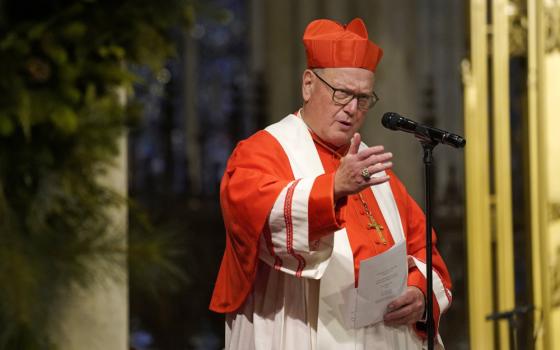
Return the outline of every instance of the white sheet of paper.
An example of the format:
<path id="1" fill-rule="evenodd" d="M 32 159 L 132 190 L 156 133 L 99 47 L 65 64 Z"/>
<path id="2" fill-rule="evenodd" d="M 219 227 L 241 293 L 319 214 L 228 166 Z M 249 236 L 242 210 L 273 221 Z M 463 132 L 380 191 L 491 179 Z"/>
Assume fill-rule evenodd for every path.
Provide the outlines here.
<path id="1" fill-rule="evenodd" d="M 405 292 L 407 284 L 407 280 L 408 268 L 405 242 L 401 241 L 387 251 L 371 258 L 361 261 L 360 268 L 358 288 L 351 290 L 348 296 L 347 325 L 351 328 L 359 328 L 382 321 L 387 309 L 387 305 L 396 298 Z"/>

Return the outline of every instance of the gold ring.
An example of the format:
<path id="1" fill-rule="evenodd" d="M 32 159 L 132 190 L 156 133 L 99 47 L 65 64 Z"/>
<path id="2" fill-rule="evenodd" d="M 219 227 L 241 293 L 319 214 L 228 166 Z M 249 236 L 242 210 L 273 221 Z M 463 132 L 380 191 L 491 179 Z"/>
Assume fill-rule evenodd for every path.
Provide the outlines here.
<path id="1" fill-rule="evenodd" d="M 371 177 L 371 173 L 370 175 L 369 171 L 367 167 L 365 168 L 361 171 L 361 175 L 365 180 L 369 180 Z"/>

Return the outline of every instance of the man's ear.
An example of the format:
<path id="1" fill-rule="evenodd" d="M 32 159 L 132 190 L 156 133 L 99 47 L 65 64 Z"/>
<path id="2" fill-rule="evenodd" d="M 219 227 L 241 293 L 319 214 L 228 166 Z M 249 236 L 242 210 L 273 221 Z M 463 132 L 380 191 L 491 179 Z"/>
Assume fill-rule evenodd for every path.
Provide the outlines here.
<path id="1" fill-rule="evenodd" d="M 303 96 L 304 103 L 308 102 L 312 94 L 313 88 L 314 75 L 312 71 L 308 69 L 307 69 L 303 72 L 302 81 L 302 98 Z"/>

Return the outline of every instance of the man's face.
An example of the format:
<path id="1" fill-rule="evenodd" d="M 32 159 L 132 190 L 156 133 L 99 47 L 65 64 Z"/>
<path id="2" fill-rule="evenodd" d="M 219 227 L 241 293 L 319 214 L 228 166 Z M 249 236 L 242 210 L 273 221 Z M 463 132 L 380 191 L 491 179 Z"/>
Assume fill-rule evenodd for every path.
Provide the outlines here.
<path id="1" fill-rule="evenodd" d="M 304 71 L 302 91 L 305 102 L 304 119 L 308 126 L 323 140 L 337 147 L 347 144 L 351 138 L 360 128 L 364 121 L 367 112 L 358 108 L 358 101 L 355 97 L 348 103 L 344 105 L 338 104 L 333 101 L 333 90 L 325 82 L 333 87 L 356 95 L 367 96 L 373 94 L 374 75 L 371 71 L 359 68 L 327 68 L 318 70 L 316 74 L 308 70 Z M 325 81 L 321 81 L 317 74 Z"/>

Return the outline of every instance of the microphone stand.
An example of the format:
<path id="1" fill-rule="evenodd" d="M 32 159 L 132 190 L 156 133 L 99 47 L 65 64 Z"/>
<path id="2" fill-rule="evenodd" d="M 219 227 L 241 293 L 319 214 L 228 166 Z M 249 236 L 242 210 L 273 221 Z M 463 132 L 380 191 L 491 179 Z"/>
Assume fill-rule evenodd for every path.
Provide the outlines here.
<path id="1" fill-rule="evenodd" d="M 432 181 L 432 167 L 433 158 L 432 151 L 440 142 L 457 148 L 461 148 L 465 146 L 466 140 L 459 136 L 445 131 L 417 123 L 392 112 L 384 113 L 382 120 L 382 125 L 391 130 L 398 130 L 413 133 L 420 142 L 424 151 L 424 155 L 423 159 L 425 167 L 425 194 L 426 228 L 425 232 L 426 250 L 426 277 L 427 303 L 426 307 L 427 315 L 428 350 L 433 350 L 435 334 L 433 314 L 433 281 L 432 258 L 432 227 L 431 222 L 432 214 L 431 203 Z"/>
<path id="2" fill-rule="evenodd" d="M 420 126 L 416 129 L 421 133 L 416 133 L 415 137 L 419 139 L 424 151 L 423 161 L 425 170 L 425 204 L 426 228 L 425 232 L 426 250 L 426 262 L 427 306 L 427 320 L 428 350 L 433 350 L 434 346 L 435 330 L 433 316 L 433 287 L 432 254 L 432 236 L 431 232 L 432 210 L 431 196 L 432 190 L 432 169 L 433 157 L 432 150 L 440 143 L 430 137 L 428 130 L 424 129 L 422 133 L 422 127 Z"/>
<path id="3" fill-rule="evenodd" d="M 518 319 L 518 315 L 522 315 L 528 313 L 534 309 L 534 305 L 527 305 L 523 306 L 517 307 L 511 310 L 500 312 L 496 312 L 486 316 L 486 320 L 498 321 L 505 319 L 508 321 L 509 331 L 509 335 L 510 349 L 514 350 L 518 349 L 517 339 Z"/>

